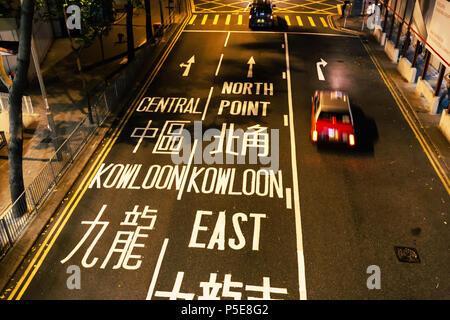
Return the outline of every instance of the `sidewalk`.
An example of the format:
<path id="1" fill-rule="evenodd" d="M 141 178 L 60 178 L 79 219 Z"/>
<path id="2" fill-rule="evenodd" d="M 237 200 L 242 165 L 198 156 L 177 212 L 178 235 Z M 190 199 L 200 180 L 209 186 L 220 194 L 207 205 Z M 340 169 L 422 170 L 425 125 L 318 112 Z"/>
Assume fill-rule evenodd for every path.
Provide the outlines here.
<path id="1" fill-rule="evenodd" d="M 367 43 L 385 72 L 412 107 L 414 115 L 418 122 L 420 128 L 429 142 L 448 176 L 450 175 L 450 144 L 439 128 L 439 123 L 444 104 L 448 100 L 441 101 L 441 105 L 438 109 L 438 114 L 431 114 L 429 111 L 429 106 L 425 98 L 419 95 L 416 90 L 416 83 L 408 83 L 400 74 L 397 68 L 397 64 L 392 62 L 384 51 L 384 47 L 380 45 L 372 34 L 372 31 L 365 26 L 361 32 L 364 17 L 358 15 L 361 9 L 354 8 L 352 16 L 348 16 L 346 20 L 338 16 L 333 17 L 334 24 L 343 31 L 350 32 L 350 33 L 360 35 Z M 427 79 L 435 89 L 436 84 L 437 71 L 430 65 L 427 75 Z M 418 69 L 423 67 L 423 57 L 419 55 L 418 64 Z M 441 89 L 445 90 L 445 82 L 444 80 Z M 396 36 L 396 30 L 392 33 Z M 402 41 L 399 47 L 402 48 Z M 407 57 L 412 53 L 408 52 Z M 345 29 L 343 27 L 345 20 Z M 420 71 L 416 72 L 420 75 Z"/>
<path id="2" fill-rule="evenodd" d="M 41 66 L 41 69 L 48 97 L 48 101 L 56 126 L 57 134 L 62 140 L 66 139 L 82 119 L 87 116 L 87 108 L 82 89 L 82 79 L 76 68 L 75 56 L 71 49 L 70 42 L 67 38 L 55 39 Z M 125 14 L 114 25 L 108 35 L 103 37 L 103 43 L 105 55 L 103 64 L 98 39 L 93 45 L 82 52 L 81 61 L 91 98 L 97 93 L 99 87 L 103 86 L 107 80 L 111 79 L 125 66 L 127 51 L 126 36 L 118 43 L 118 33 L 126 35 Z M 44 104 L 39 86 L 36 79 L 30 83 L 28 93 L 33 105 L 35 121 L 24 130 L 23 170 L 25 186 L 29 185 L 47 163 L 55 151 L 50 134 Z M 8 156 L 7 145 L 0 149 L 0 185 L 4 186 L 0 190 L 0 215 L 11 203 L 10 198 Z M 135 49 L 146 43 L 145 26 L 145 13 L 143 9 L 135 9 L 133 20 Z M 159 7 L 152 7 L 152 23 L 161 21 Z"/>

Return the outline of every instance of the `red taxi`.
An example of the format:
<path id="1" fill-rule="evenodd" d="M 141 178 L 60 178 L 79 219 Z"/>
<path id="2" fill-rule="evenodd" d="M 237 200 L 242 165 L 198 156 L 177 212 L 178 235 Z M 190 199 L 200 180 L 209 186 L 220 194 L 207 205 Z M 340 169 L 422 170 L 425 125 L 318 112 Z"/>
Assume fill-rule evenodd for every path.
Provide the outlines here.
<path id="1" fill-rule="evenodd" d="M 317 90 L 312 98 L 311 136 L 312 142 L 339 143 L 351 146 L 355 146 L 355 138 L 353 118 L 349 100 L 348 94 L 342 91 L 321 91 Z"/>

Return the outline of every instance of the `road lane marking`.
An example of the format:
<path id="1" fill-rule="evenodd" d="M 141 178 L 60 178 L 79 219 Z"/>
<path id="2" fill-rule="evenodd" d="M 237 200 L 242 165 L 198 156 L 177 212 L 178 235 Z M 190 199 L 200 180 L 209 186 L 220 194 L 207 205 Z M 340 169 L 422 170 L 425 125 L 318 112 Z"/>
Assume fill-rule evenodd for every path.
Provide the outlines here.
<path id="1" fill-rule="evenodd" d="M 204 121 L 206 116 L 207 111 L 210 101 L 214 87 L 211 87 L 210 90 L 207 100 L 203 113 L 202 117 L 202 121 Z"/>
<path id="2" fill-rule="evenodd" d="M 214 20 L 213 21 L 213 25 L 216 25 L 217 24 L 219 19 L 219 16 L 220 15 L 216 14 Z"/>
<path id="3" fill-rule="evenodd" d="M 197 146 L 198 140 L 196 139 L 193 144 L 193 145 L 189 159 L 187 165 L 186 172 L 183 176 L 181 185 L 177 196 L 177 200 L 181 200 L 184 189 L 187 179 L 189 175 L 190 168 L 192 164 L 193 159 L 195 152 Z"/>
<path id="4" fill-rule="evenodd" d="M 363 46 L 374 64 L 380 75 L 383 81 L 387 87 L 394 99 L 404 118 L 410 127 L 423 150 L 434 170 L 438 176 L 448 194 L 450 195 L 450 180 L 445 171 L 440 164 L 434 153 L 426 140 L 419 129 L 414 120 L 409 113 L 406 105 L 403 103 L 402 98 L 395 88 L 391 83 L 387 75 L 372 52 L 369 46 L 361 40 Z M 403 98 L 407 104 L 409 104 L 408 100 L 405 98 Z M 410 110 L 413 110 L 412 106 L 409 105 Z"/>
<path id="5" fill-rule="evenodd" d="M 164 242 L 159 255 L 156 266 L 155 265 L 155 270 L 153 274 L 151 282 L 147 293 L 146 300 L 151 300 L 159 274 L 161 265 L 163 260 L 169 239 L 165 238 Z"/>
<path id="6" fill-rule="evenodd" d="M 320 17 L 320 19 L 324 27 L 328 27 L 328 26 L 324 18 L 322 17 Z"/>
<path id="7" fill-rule="evenodd" d="M 316 25 L 314 22 L 313 18 L 310 16 L 308 16 L 308 19 L 311 25 L 311 26 L 315 27 Z"/>
<path id="8" fill-rule="evenodd" d="M 285 79 L 286 79 L 286 72 L 282 72 L 282 78 Z"/>
<path id="9" fill-rule="evenodd" d="M 290 210 L 292 209 L 292 203 L 291 192 L 291 188 L 286 188 L 286 208 Z"/>
<path id="10" fill-rule="evenodd" d="M 284 117 L 284 126 L 288 126 L 288 115 L 285 114 Z"/>
<path id="11" fill-rule="evenodd" d="M 219 61 L 215 74 L 215 76 L 217 76 L 219 72 L 223 57 L 223 52 L 220 57 Z"/>
<path id="12" fill-rule="evenodd" d="M 228 14 L 226 18 L 225 24 L 228 25 L 230 24 L 231 14 Z"/>
<path id="13" fill-rule="evenodd" d="M 305 267 L 303 251 L 303 239 L 301 221 L 299 190 L 298 175 L 296 153 L 295 133 L 293 111 L 292 92 L 291 85 L 290 66 L 289 55 L 288 38 L 287 33 L 284 33 L 285 42 L 286 68 L 287 81 L 288 97 L 289 119 L 291 150 L 291 157 L 293 181 L 293 189 L 294 207 L 296 231 L 297 256 L 298 262 L 299 295 L 301 300 L 306 300 L 307 298 L 306 284 Z"/>
<path id="14" fill-rule="evenodd" d="M 206 13 L 203 17 L 201 24 L 204 25 L 206 23 L 208 16 Z"/>
<path id="15" fill-rule="evenodd" d="M 300 16 L 296 16 L 297 21 L 299 26 L 303 26 L 303 23 Z"/>
<path id="16" fill-rule="evenodd" d="M 228 32 L 225 42 L 224 47 L 228 47 L 227 46 L 229 40 L 230 34 L 230 32 Z"/>
<path id="17" fill-rule="evenodd" d="M 162 66 L 189 21 L 189 16 L 183 24 L 178 32 L 174 36 L 172 41 L 166 49 L 160 59 L 140 90 L 132 102 L 129 108 L 118 125 L 113 131 L 112 135 L 107 139 L 105 144 L 80 184 L 50 231 L 33 257 L 22 275 L 8 296 L 8 300 L 12 300 L 19 289 L 24 285 L 15 299 L 19 300 L 22 296 L 42 264 L 47 255 L 50 250 L 86 191 L 90 183 L 106 157 L 109 153 L 119 136 L 121 132 L 136 108 L 138 103 Z"/>
<path id="18" fill-rule="evenodd" d="M 289 16 L 285 16 L 285 19 L 288 26 L 291 26 L 291 24 Z"/>
<path id="19" fill-rule="evenodd" d="M 197 15 L 193 15 L 190 21 L 189 22 L 190 25 L 192 25 L 197 17 Z"/>

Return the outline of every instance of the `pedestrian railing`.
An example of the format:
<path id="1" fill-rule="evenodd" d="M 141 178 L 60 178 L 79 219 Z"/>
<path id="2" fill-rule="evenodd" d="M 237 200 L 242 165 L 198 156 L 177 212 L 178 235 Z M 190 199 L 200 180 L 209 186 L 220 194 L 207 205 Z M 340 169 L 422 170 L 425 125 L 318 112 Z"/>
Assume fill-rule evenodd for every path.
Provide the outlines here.
<path id="1" fill-rule="evenodd" d="M 33 105 L 32 104 L 31 97 L 29 96 L 23 96 L 22 101 L 22 108 L 24 113 L 34 113 Z M 4 112 L 9 110 L 9 94 L 7 93 L 0 92 L 0 112 Z"/>
<path id="2" fill-rule="evenodd" d="M 7 143 L 5 135 L 3 131 L 0 131 L 0 149 L 7 145 Z"/>

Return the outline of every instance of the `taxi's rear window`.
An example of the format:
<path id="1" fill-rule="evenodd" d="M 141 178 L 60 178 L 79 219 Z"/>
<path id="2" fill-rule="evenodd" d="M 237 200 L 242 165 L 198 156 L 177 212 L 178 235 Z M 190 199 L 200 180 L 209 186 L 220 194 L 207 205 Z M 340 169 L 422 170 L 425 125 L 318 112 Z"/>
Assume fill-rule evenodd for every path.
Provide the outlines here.
<path id="1" fill-rule="evenodd" d="M 351 123 L 351 120 L 350 115 L 347 111 L 347 113 L 343 112 L 327 112 L 321 111 L 318 118 L 319 120 L 332 121 L 333 117 L 335 117 L 335 121 L 337 122 L 344 123 Z"/>

